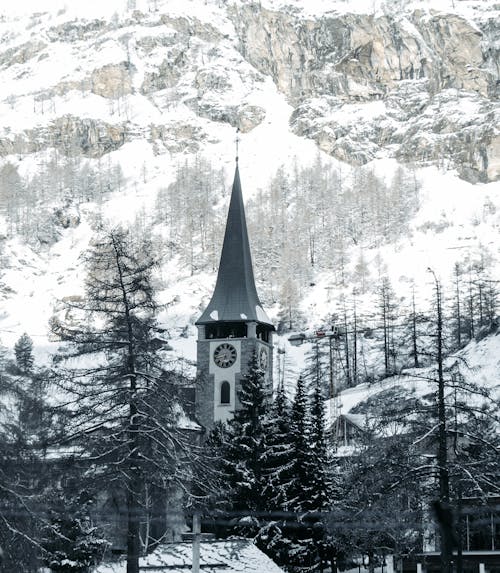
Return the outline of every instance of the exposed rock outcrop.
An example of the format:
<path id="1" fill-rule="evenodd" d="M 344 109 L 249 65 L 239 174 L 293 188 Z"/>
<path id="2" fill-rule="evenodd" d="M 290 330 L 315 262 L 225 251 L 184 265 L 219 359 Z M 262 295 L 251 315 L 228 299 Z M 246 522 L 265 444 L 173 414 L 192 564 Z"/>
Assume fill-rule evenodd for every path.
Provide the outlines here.
<path id="1" fill-rule="evenodd" d="M 200 144 L 207 140 L 207 134 L 198 126 L 182 122 L 169 122 L 168 124 L 162 125 L 151 125 L 148 138 L 154 145 L 159 140 L 167 150 L 172 153 L 186 152 L 191 153 L 197 153 L 200 149 Z"/>
<path id="2" fill-rule="evenodd" d="M 74 62 L 79 62 L 79 49 L 109 52 L 110 59 L 83 58 L 72 71 L 59 75 L 54 85 L 32 94 L 35 113 L 59 113 L 57 98 L 78 90 L 80 98 L 89 93 L 111 100 L 126 99 L 103 107 L 120 117 L 121 124 L 66 115 L 53 120 L 49 126 L 20 131 L 13 125 L 0 136 L 0 154 L 28 153 L 42 149 L 47 142 L 67 153 L 79 152 L 88 157 L 97 157 L 122 145 L 126 138 L 147 135 L 159 153 L 161 143 L 172 152 L 196 149 L 209 137 L 202 127 L 206 120 L 226 123 L 247 133 L 261 124 L 267 115 L 262 96 L 263 82 L 269 76 L 291 104 L 290 126 L 295 134 L 313 139 L 320 148 L 341 160 L 360 165 L 387 154 L 403 162 L 433 163 L 452 168 L 469 181 L 491 181 L 500 178 L 499 130 L 500 60 L 500 21 L 493 10 L 479 11 L 476 20 L 430 9 L 405 9 L 409 3 L 399 0 L 401 11 L 388 12 L 389 0 L 385 0 L 386 13 L 364 14 L 330 12 L 316 18 L 302 16 L 299 8 L 266 9 L 258 2 L 241 2 L 220 6 L 213 23 L 200 15 L 184 16 L 134 11 L 121 19 L 118 15 L 110 20 L 75 20 L 47 28 L 32 41 L 13 45 L 0 54 L 0 65 L 11 81 L 26 78 L 35 71 L 34 59 L 51 58 L 52 43 L 66 42 Z M 204 121 L 188 118 L 184 124 L 156 118 L 152 127 L 146 124 L 125 130 L 133 105 L 151 106 L 166 115 L 181 104 Z M 18 96 L 13 95 L 7 103 L 14 109 Z M 133 93 L 136 101 L 126 100 Z"/>
<path id="3" fill-rule="evenodd" d="M 23 64 L 35 57 L 38 57 L 46 46 L 44 42 L 39 41 L 37 42 L 26 42 L 18 46 L 15 46 L 0 53 L 0 67 L 8 67 L 17 64 Z"/>
<path id="4" fill-rule="evenodd" d="M 132 92 L 131 67 L 126 61 L 119 64 L 109 64 L 93 71 L 90 78 L 91 86 L 91 90 L 94 94 L 109 98 L 113 98 L 122 97 Z"/>
<path id="5" fill-rule="evenodd" d="M 29 130 L 7 137 L 0 139 L 0 157 L 12 154 L 24 154 L 37 152 L 49 147 L 54 147 L 66 155 L 73 155 L 80 154 L 86 157 L 97 158 L 102 156 L 121 147 L 127 139 L 127 129 L 125 124 L 109 124 L 105 122 L 87 118 L 78 118 L 69 114 L 58 118 L 46 127 Z"/>
<path id="6" fill-rule="evenodd" d="M 500 26 L 490 20 L 483 22 L 485 33 L 458 15 L 417 10 L 405 17 L 348 14 L 327 16 L 314 20 L 299 18 L 296 14 L 269 10 L 255 4 L 234 8 L 233 21 L 238 33 L 242 55 L 263 74 L 269 75 L 295 108 L 291 118 L 291 127 L 297 134 L 313 138 L 324 151 L 350 163 L 363 164 L 383 153 L 392 155 L 403 161 L 439 162 L 458 169 L 462 177 L 472 181 L 487 181 L 499 178 L 498 136 L 499 114 L 495 96 L 498 86 L 497 38 Z"/>

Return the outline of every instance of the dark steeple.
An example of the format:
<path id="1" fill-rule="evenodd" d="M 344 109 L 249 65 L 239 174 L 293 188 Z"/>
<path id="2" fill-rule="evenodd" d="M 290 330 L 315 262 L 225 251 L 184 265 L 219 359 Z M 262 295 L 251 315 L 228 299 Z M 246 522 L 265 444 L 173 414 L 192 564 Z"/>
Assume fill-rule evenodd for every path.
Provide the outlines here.
<path id="1" fill-rule="evenodd" d="M 221 257 L 215 289 L 211 301 L 196 324 L 201 325 L 207 325 L 223 322 L 255 322 L 267 325 L 273 330 L 275 329 L 263 309 L 256 291 L 251 258 L 239 172 L 237 162 L 236 167 Z"/>

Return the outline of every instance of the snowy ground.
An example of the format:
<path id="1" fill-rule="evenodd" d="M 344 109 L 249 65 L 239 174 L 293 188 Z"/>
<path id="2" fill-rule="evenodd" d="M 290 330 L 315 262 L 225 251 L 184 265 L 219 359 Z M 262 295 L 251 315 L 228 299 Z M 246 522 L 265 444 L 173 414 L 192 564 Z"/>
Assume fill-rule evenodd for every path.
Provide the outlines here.
<path id="1" fill-rule="evenodd" d="M 496 276 L 500 276 L 498 230 L 500 226 L 500 183 L 470 185 L 455 174 L 430 167 L 416 171 L 423 184 L 421 208 L 412 223 L 411 236 L 394 244 L 377 247 L 352 246 L 352 265 L 362 250 L 370 269 L 370 280 L 374 285 L 378 279 L 379 260 L 383 263 L 399 297 L 407 299 L 414 282 L 420 310 L 428 310 L 433 287 L 432 276 L 426 272 L 430 266 L 447 285 L 454 262 L 485 253 L 492 257 Z M 4 284 L 0 324 L 1 343 L 10 348 L 24 331 L 34 338 L 38 361 L 46 361 L 55 347 L 48 332 L 48 321 L 59 301 L 82 292 L 82 268 L 80 255 L 87 247 L 92 236 L 90 221 L 93 205 L 82 207 L 82 223 L 77 228 L 65 230 L 57 243 L 39 254 L 15 239 L 5 245 L 4 257 L 8 262 L 0 280 Z M 78 44 L 69 48 L 63 43 L 52 45 L 49 57 L 29 65 L 29 73 L 19 74 L 22 69 L 15 66 L 2 75 L 3 93 L 19 96 L 14 102 L 0 97 L 0 117 L 5 125 L 15 129 L 47 124 L 62 113 L 81 114 L 112 123 L 123 120 L 104 98 L 91 94 L 82 97 L 77 89 L 55 98 L 54 111 L 49 107 L 43 114 L 33 112 L 33 97 L 41 88 L 65 80 L 78 80 L 95 67 L 123 60 L 126 56 L 111 32 L 98 51 L 82 54 Z M 240 137 L 240 170 L 245 197 L 249 198 L 265 185 L 281 164 L 290 170 L 296 156 L 303 165 L 312 163 L 318 152 L 314 142 L 291 134 L 288 124 L 292 108 L 270 79 L 250 84 L 235 81 L 230 95 L 266 109 L 266 120 L 252 131 Z M 108 198 L 103 207 L 106 216 L 114 222 L 130 222 L 143 207 L 148 217 L 152 215 L 157 191 L 172 181 L 176 163 L 185 154 L 155 153 L 147 140 L 139 137 L 112 153 L 111 158 L 122 166 L 125 178 L 123 191 Z M 7 48 L 32 39 L 50 26 L 59 26 L 76 18 L 112 18 L 114 13 L 125 15 L 130 1 L 116 0 L 79 2 L 64 0 L 21 0 L 1 7 L 0 33 Z M 169 261 L 161 271 L 167 283 L 162 296 L 163 301 L 177 300 L 160 319 L 172 335 L 172 345 L 179 356 L 194 362 L 196 350 L 194 322 L 213 290 L 216 275 L 204 273 L 194 277 L 176 261 Z M 163 109 L 135 92 L 122 100 L 121 105 L 129 109 L 130 119 L 140 127 L 172 118 L 194 123 L 209 135 L 202 154 L 226 169 L 228 188 L 233 174 L 235 152 L 234 129 L 227 125 L 197 117 L 183 104 Z M 432 9 L 461 11 L 464 15 L 493 6 L 493 0 L 456 2 L 449 0 L 410 2 L 319 0 L 308 2 L 290 0 L 285 3 L 310 15 L 332 10 L 340 11 L 351 10 L 372 13 L 392 5 L 412 9 L 417 5 Z M 219 0 L 157 0 L 137 0 L 135 6 L 153 19 L 155 6 L 172 14 L 191 16 L 213 24 L 224 33 L 231 34 L 232 27 Z M 332 287 L 333 277 L 320 270 L 304 294 L 301 307 L 311 330 L 324 326 L 325 317 L 338 309 L 341 295 L 350 296 L 352 292 Z M 291 349 L 284 339 L 278 343 L 286 347 L 287 366 L 295 377 L 303 366 L 305 349 Z M 35 155 L 6 158 L 19 162 L 21 173 L 29 173 L 36 169 L 41 156 Z M 378 174 L 390 178 L 397 166 L 396 161 L 382 158 L 372 164 Z M 229 40 L 220 45 L 224 57 L 213 65 L 222 66 L 225 57 L 236 66 L 241 64 Z M 372 311 L 374 304 L 373 295 L 358 300 L 360 313 Z M 134 57 L 133 48 L 130 55 L 138 71 L 134 81 L 139 82 L 147 64 Z M 281 0 L 264 0 L 263 5 L 270 7 L 281 5 Z M 324 163 L 341 164 L 322 153 Z M 377 112 L 376 105 L 363 110 L 370 116 Z M 349 177 L 350 167 L 342 165 L 343 173 Z M 275 319 L 278 309 L 269 309 L 270 316 Z M 251 72 L 247 64 L 242 77 Z M 261 283 L 258 290 L 265 291 L 266 285 Z M 147 174 L 139 175 L 146 164 Z"/>

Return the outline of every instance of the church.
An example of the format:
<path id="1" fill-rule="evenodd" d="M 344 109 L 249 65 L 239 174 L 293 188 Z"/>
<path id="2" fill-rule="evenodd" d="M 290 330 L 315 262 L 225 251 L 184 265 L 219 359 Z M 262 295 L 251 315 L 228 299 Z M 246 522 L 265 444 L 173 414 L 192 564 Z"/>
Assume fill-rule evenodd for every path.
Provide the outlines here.
<path id="1" fill-rule="evenodd" d="M 198 329 L 197 350 L 197 382 L 195 396 L 195 414 L 198 421 L 208 432 L 217 421 L 225 422 L 231 418 L 234 411 L 240 408 L 239 395 L 242 377 L 248 373 L 251 360 L 255 352 L 259 366 L 265 373 L 265 384 L 267 395 L 272 396 L 273 347 L 272 340 L 274 327 L 263 308 L 256 290 L 237 158 L 230 202 L 216 285 L 211 300 L 196 323 Z"/>

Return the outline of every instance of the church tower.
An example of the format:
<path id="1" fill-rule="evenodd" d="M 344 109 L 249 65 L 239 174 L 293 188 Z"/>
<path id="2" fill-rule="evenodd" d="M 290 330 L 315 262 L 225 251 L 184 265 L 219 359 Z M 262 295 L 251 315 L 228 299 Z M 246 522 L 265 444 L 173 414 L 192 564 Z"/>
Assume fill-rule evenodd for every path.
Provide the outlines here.
<path id="1" fill-rule="evenodd" d="M 197 353 L 198 382 L 196 390 L 195 409 L 198 420 L 206 429 L 211 429 L 215 421 L 226 421 L 231 419 L 233 412 L 240 407 L 238 396 L 241 385 L 241 379 L 248 371 L 251 359 L 255 351 L 259 366 L 264 370 L 267 390 L 270 396 L 272 392 L 272 334 L 274 327 L 262 307 L 255 286 L 238 165 L 236 162 L 234 179 L 217 279 L 213 295 L 208 305 L 196 323 L 198 330 Z"/>

